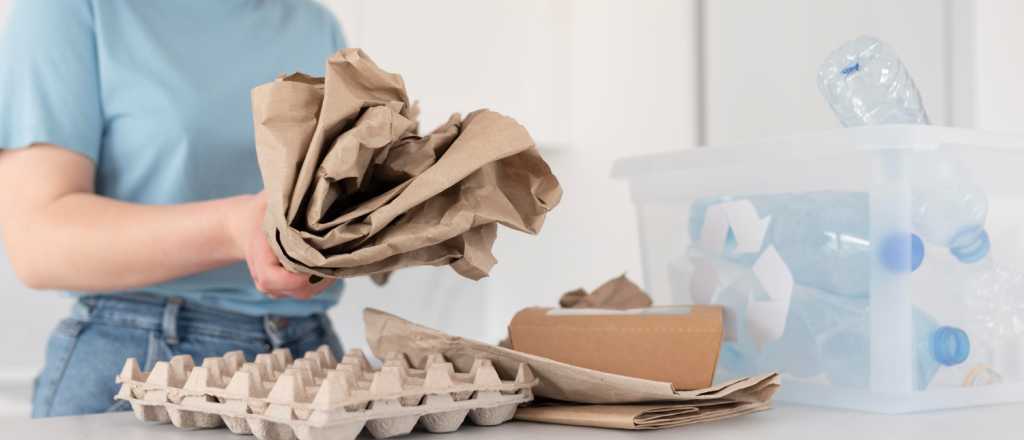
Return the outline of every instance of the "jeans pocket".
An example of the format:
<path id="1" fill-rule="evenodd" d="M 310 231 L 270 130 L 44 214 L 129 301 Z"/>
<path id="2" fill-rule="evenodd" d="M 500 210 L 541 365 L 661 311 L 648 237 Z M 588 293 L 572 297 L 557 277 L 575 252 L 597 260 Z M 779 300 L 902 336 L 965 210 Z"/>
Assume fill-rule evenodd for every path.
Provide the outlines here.
<path id="1" fill-rule="evenodd" d="M 72 318 L 61 320 L 51 334 L 47 343 L 44 368 L 34 382 L 32 404 L 32 418 L 45 417 L 49 415 L 56 392 L 62 380 L 70 359 L 78 342 L 79 336 L 88 323 L 84 321 Z"/>

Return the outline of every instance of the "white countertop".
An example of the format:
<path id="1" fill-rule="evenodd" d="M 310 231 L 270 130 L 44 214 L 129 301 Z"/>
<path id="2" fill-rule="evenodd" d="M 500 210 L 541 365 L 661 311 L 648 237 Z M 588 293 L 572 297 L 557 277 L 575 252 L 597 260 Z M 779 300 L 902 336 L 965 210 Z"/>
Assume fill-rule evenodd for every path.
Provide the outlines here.
<path id="1" fill-rule="evenodd" d="M 728 420 L 659 431 L 642 432 L 573 427 L 522 422 L 512 422 L 496 427 L 478 427 L 467 424 L 452 434 L 433 434 L 418 432 L 401 438 L 409 440 L 444 440 L 548 438 L 598 440 L 640 438 L 648 440 L 685 438 L 689 440 L 716 439 L 755 439 L 760 440 L 816 438 L 870 440 L 894 439 L 959 440 L 980 440 L 1020 438 L 1024 435 L 1024 404 L 983 407 L 905 415 L 878 415 L 781 404 L 772 410 Z M 4 420 L 0 429 L 0 438 L 16 440 L 47 440 L 51 439 L 194 440 L 220 439 L 224 440 L 254 438 L 233 435 L 225 429 L 190 431 L 179 430 L 171 425 L 157 425 L 139 422 L 130 412 L 98 415 L 32 420 L 28 419 Z M 361 438 L 370 438 L 365 431 Z"/>

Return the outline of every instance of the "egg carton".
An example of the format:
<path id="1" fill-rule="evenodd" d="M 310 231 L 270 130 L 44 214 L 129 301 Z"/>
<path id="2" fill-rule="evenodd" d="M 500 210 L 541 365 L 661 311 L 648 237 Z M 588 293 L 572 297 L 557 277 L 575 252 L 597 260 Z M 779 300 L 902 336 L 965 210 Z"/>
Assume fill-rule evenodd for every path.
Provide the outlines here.
<path id="1" fill-rule="evenodd" d="M 514 380 L 502 380 L 489 359 L 477 359 L 468 372 L 459 372 L 439 354 L 429 356 L 423 369 L 412 368 L 404 354 L 388 354 L 380 369 L 373 369 L 360 349 L 352 350 L 337 362 L 327 346 L 322 346 L 295 360 L 286 348 L 257 355 L 253 362 L 247 362 L 239 350 L 221 356 L 204 358 L 201 366 L 195 366 L 190 355 L 181 355 L 156 363 L 150 372 L 142 372 L 136 359 L 128 358 L 116 380 L 122 386 L 114 399 L 129 401 L 137 418 L 148 422 L 171 423 L 178 428 L 213 428 L 225 426 L 235 434 L 252 434 L 262 440 L 353 440 L 365 427 L 374 438 L 385 438 L 408 434 L 418 424 L 430 432 L 451 432 L 457 430 L 467 417 L 475 424 L 485 426 L 497 425 L 512 419 L 519 405 L 533 399 L 532 389 L 538 382 L 527 365 L 521 363 Z"/>

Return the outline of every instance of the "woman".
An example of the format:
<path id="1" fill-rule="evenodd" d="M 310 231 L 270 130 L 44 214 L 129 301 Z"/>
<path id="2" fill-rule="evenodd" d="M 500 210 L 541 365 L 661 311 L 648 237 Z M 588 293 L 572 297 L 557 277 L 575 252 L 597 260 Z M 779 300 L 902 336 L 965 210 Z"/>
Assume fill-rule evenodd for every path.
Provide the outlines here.
<path id="1" fill-rule="evenodd" d="M 2 240 L 18 277 L 31 288 L 72 292 L 78 298 L 70 317 L 60 323 L 49 338 L 45 365 L 34 386 L 33 417 L 93 413 L 127 408 L 111 399 L 117 390 L 113 378 L 127 357 L 135 357 L 147 367 L 182 352 L 197 358 L 242 349 L 250 359 L 258 352 L 286 346 L 296 355 L 326 343 L 337 353 L 341 348 L 323 311 L 337 302 L 342 285 L 323 281 L 311 285 L 308 277 L 288 272 L 279 265 L 260 229 L 266 205 L 255 155 L 249 89 L 292 70 L 321 75 L 326 57 L 345 46 L 336 18 L 312 0 L 203 0 L 138 2 L 126 0 L 15 0 L 0 38 L 0 196 Z"/>

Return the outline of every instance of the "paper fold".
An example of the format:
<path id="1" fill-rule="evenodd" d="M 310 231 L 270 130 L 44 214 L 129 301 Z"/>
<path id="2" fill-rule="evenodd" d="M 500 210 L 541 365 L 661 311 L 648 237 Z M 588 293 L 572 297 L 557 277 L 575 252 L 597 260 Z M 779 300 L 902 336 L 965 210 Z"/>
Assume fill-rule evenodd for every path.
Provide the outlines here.
<path id="1" fill-rule="evenodd" d="M 617 405 L 589 405 L 559 404 L 528 406 L 519 409 L 514 417 L 518 420 L 546 423 L 632 430 L 650 430 L 671 428 L 735 417 L 770 409 L 771 404 L 767 402 L 740 402 L 721 401 L 715 402 L 641 404 Z"/>

